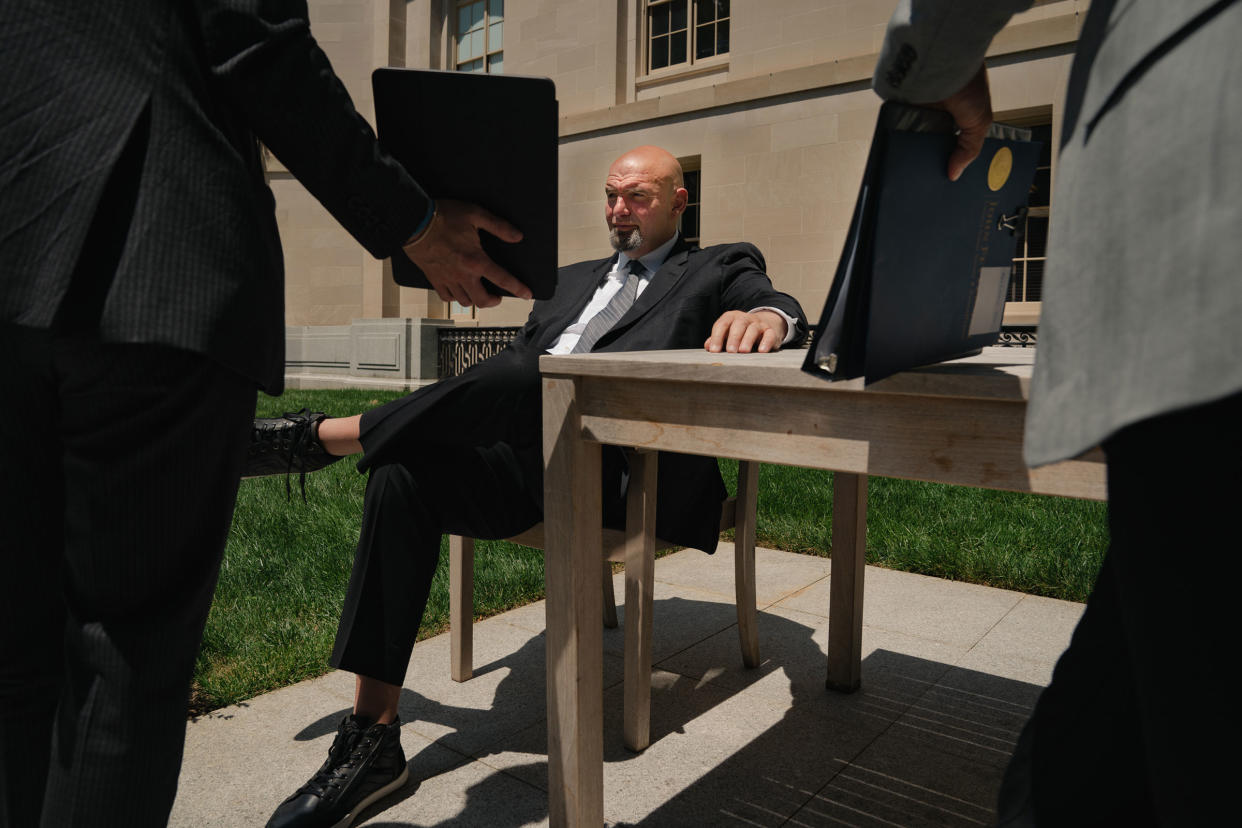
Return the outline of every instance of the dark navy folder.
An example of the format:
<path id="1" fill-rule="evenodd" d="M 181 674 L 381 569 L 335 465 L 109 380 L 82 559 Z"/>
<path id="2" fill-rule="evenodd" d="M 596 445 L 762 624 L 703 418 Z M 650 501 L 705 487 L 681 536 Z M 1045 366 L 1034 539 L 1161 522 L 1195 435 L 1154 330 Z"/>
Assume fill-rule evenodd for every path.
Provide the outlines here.
<path id="1" fill-rule="evenodd" d="M 947 161 L 956 141 L 952 119 L 946 113 L 888 102 L 882 106 L 844 250 L 803 369 L 829 380 L 863 376 L 867 384 L 909 368 L 972 354 L 996 342 L 1000 329 L 1017 233 L 1021 231 L 1040 146 L 1026 131 L 995 124 L 979 157 L 955 183 L 947 180 Z"/>
<path id="2" fill-rule="evenodd" d="M 557 272 L 558 166 L 558 107 L 554 83 L 547 78 L 392 68 L 379 68 L 372 75 L 378 138 L 386 150 L 396 157 L 432 197 L 470 201 L 511 222 L 525 234 L 521 243 L 507 244 L 485 232 L 480 233 L 484 252 L 530 288 L 535 299 L 550 299 L 555 289 Z M 394 280 L 404 286 L 431 288 L 421 269 L 402 254 L 392 258 Z M 485 280 L 491 293 L 508 294 Z"/>

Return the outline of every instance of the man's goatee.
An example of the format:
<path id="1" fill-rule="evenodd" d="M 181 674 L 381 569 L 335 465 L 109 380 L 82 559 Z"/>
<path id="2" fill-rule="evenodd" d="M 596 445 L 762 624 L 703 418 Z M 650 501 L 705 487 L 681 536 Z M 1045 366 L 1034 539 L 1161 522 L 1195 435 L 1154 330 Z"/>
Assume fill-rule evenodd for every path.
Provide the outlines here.
<path id="1" fill-rule="evenodd" d="M 636 227 L 627 232 L 623 233 L 615 227 L 611 227 L 609 233 L 609 239 L 612 247 L 617 251 L 628 251 L 637 249 L 641 247 L 644 241 L 639 229 Z"/>

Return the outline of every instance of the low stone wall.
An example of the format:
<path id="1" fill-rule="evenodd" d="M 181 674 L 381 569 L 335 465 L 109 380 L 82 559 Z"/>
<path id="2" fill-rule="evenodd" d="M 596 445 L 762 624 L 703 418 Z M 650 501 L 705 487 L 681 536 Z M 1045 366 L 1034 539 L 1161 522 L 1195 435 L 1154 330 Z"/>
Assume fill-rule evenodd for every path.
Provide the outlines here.
<path id="1" fill-rule="evenodd" d="M 393 318 L 389 319 L 356 319 L 346 326 L 286 326 L 286 385 L 290 388 L 381 388 L 399 390 L 411 390 L 436 381 L 438 364 L 438 329 L 453 326 L 453 321 L 436 319 Z"/>

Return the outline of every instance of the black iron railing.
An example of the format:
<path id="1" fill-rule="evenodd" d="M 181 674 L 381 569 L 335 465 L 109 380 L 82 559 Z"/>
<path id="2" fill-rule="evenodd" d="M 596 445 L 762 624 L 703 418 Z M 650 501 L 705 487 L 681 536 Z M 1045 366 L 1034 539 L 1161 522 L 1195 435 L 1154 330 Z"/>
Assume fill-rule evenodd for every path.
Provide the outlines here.
<path id="1" fill-rule="evenodd" d="M 467 369 L 504 349 L 520 330 L 521 326 L 501 327 L 443 327 L 438 329 L 438 378 L 443 379 L 459 375 Z"/>
<path id="2" fill-rule="evenodd" d="M 1006 326 L 1002 328 L 997 345 L 1009 347 L 1037 347 L 1037 327 L 1033 326 Z"/>

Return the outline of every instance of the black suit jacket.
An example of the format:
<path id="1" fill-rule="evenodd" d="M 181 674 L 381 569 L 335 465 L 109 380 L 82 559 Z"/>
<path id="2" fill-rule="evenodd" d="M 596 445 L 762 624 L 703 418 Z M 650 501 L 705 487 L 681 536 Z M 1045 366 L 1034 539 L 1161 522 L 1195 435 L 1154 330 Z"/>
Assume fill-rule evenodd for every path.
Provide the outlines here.
<path id="1" fill-rule="evenodd" d="M 557 291 L 551 299 L 536 303 L 525 326 L 505 350 L 455 378 L 445 380 L 363 415 L 362 440 L 366 452 L 359 469 L 394 461 L 418 462 L 429 448 L 455 444 L 486 445 L 502 441 L 513 447 L 531 497 L 542 504 L 542 412 L 538 360 L 566 328 L 577 320 L 615 259 L 611 258 L 569 265 L 559 270 Z M 797 300 L 772 288 L 761 253 L 753 245 L 742 243 L 699 248 L 679 240 L 632 308 L 592 349 L 597 352 L 702 348 L 714 322 L 725 312 L 775 306 L 797 321 L 791 347 L 804 339 L 807 319 Z M 719 508 L 726 493 L 715 459 L 660 452 L 656 529 L 659 538 L 713 552 L 718 535 Z M 624 524 L 620 485 L 625 462 L 619 452 L 605 452 L 605 521 L 611 525 Z"/>
<path id="2" fill-rule="evenodd" d="M 0 320 L 37 329 L 51 326 L 73 282 L 72 303 L 93 303 L 104 340 L 162 343 L 206 354 L 278 393 L 283 384 L 284 350 L 283 268 L 271 193 L 265 184 L 256 135 L 369 251 L 379 257 L 394 254 L 427 214 L 430 201 L 399 164 L 383 153 L 310 33 L 305 0 L 124 0 L 5 0 L 0 5 L 0 283 Z"/>

